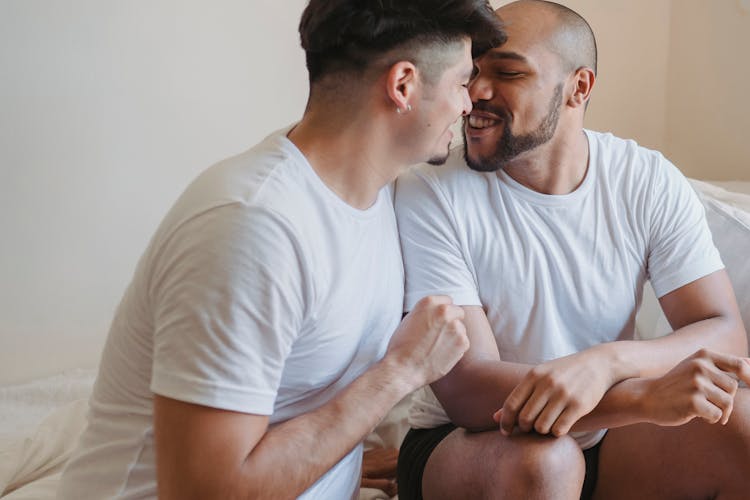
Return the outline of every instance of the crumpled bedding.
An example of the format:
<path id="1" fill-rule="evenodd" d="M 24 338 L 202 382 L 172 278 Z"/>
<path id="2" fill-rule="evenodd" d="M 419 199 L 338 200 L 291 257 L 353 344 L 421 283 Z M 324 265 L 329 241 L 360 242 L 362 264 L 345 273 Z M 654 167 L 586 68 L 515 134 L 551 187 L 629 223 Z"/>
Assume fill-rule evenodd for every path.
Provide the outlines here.
<path id="1" fill-rule="evenodd" d="M 0 387 L 0 496 L 5 500 L 37 500 L 54 499 L 57 486 L 63 468 L 85 426 L 89 397 L 95 376 L 95 370 L 77 370 L 23 384 Z M 408 402 L 403 400 L 366 439 L 364 447 L 398 447 L 407 429 L 406 418 Z M 380 490 L 362 487 L 358 500 L 389 500 L 388 496 Z"/>
<path id="2" fill-rule="evenodd" d="M 54 498 L 56 481 L 78 438 L 84 427 L 88 396 L 92 387 L 95 374 L 94 370 L 76 370 L 23 384 L 0 387 L 0 496 L 9 500 Z"/>

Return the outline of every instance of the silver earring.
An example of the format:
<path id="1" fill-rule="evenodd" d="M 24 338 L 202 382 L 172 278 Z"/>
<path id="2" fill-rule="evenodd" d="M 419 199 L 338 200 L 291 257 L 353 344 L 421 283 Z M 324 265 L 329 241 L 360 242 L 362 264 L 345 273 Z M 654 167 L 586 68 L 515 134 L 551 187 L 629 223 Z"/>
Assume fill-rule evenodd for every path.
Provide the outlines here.
<path id="1" fill-rule="evenodd" d="M 407 103 L 406 108 L 402 109 L 397 107 L 396 111 L 397 111 L 398 114 L 404 114 L 410 112 L 412 109 L 411 105 Z"/>

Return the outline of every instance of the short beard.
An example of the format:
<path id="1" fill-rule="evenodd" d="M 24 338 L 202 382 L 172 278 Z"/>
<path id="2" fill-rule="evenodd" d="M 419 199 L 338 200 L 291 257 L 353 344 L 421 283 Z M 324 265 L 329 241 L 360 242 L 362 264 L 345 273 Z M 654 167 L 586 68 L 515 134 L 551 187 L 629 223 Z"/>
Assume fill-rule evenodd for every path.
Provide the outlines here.
<path id="1" fill-rule="evenodd" d="M 447 161 L 450 155 L 450 149 L 448 149 L 448 151 L 443 155 L 431 157 L 427 162 L 429 165 L 438 166 L 444 165 Z"/>
<path id="2" fill-rule="evenodd" d="M 467 164 L 473 170 L 483 172 L 492 172 L 500 169 L 511 160 L 523 153 L 536 148 L 546 143 L 553 137 L 557 127 L 562 101 L 562 94 L 563 84 L 559 83 L 550 102 L 547 114 L 537 129 L 529 133 L 516 136 L 511 134 L 509 116 L 507 112 L 494 112 L 504 119 L 503 133 L 498 142 L 494 154 L 484 158 L 472 159 L 469 155 L 469 145 L 466 138 L 465 125 L 463 129 L 464 145 L 464 157 Z"/>

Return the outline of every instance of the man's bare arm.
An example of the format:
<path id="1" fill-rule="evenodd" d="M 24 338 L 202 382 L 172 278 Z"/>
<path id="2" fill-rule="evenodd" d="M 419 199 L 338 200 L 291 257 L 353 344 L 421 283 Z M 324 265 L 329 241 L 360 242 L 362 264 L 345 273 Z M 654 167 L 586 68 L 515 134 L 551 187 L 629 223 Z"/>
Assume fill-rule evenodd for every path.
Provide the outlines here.
<path id="1" fill-rule="evenodd" d="M 497 427 L 491 417 L 494 412 L 503 405 L 504 400 L 533 366 L 524 364 L 501 361 L 496 342 L 484 310 L 479 306 L 464 306 L 464 322 L 470 343 L 469 349 L 448 375 L 432 383 L 431 387 L 451 419 L 458 426 L 477 431 Z"/>
<path id="2" fill-rule="evenodd" d="M 164 499 L 217 498 L 290 498 L 298 496 L 357 445 L 396 403 L 411 391 L 445 374 L 469 347 L 461 318 L 464 312 L 444 297 L 431 297 L 420 302 L 412 314 L 406 317 L 392 339 L 385 357 L 326 404 L 313 411 L 269 428 L 268 417 L 213 409 L 156 396 L 154 403 L 154 419 L 159 497 Z"/>
<path id="3" fill-rule="evenodd" d="M 744 357 L 747 349 L 744 330 L 729 281 L 724 271 L 719 271 L 675 290 L 661 299 L 662 306 L 675 329 L 674 333 L 663 338 L 649 341 L 628 341 L 607 343 L 570 356 L 536 366 L 502 362 L 484 313 L 479 307 L 466 307 L 466 325 L 471 344 L 470 350 L 449 375 L 432 386 L 450 416 L 458 425 L 477 430 L 494 426 L 491 407 L 502 408 L 502 428 L 507 434 L 516 426 L 525 431 L 535 430 L 542 433 L 565 434 L 582 416 L 587 415 L 573 430 L 583 430 L 624 425 L 648 419 L 642 409 L 658 407 L 635 403 L 647 396 L 656 397 L 653 390 L 660 386 L 646 383 L 646 378 L 660 377 L 702 348 Z M 644 378 L 639 382 L 621 381 L 634 378 Z"/>

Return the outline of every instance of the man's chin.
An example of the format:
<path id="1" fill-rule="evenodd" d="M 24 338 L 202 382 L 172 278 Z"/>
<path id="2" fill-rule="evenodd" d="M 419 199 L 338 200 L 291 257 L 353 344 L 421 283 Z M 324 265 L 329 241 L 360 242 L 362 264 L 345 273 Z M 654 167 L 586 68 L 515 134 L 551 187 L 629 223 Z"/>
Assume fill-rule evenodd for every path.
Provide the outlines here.
<path id="1" fill-rule="evenodd" d="M 450 155 L 450 151 L 446 151 L 446 153 L 441 155 L 437 155 L 427 160 L 427 163 L 431 165 L 436 166 L 444 165 L 447 161 Z"/>
<path id="2" fill-rule="evenodd" d="M 447 162 L 448 156 L 444 156 L 446 157 L 435 157 L 428 160 L 427 162 L 429 165 L 438 166 L 444 165 Z"/>
<path id="3" fill-rule="evenodd" d="M 502 167 L 498 162 L 490 161 L 486 159 L 476 157 L 470 154 L 468 146 L 464 151 L 464 158 L 469 168 L 475 171 L 482 172 L 492 172 L 496 171 Z"/>
<path id="4" fill-rule="evenodd" d="M 464 148 L 464 159 L 467 164 L 472 170 L 480 172 L 492 172 L 496 171 L 502 167 L 498 162 L 486 157 L 484 158 L 476 153 L 476 148 L 481 147 L 477 144 L 472 144 L 473 140 L 469 140 L 465 126 L 463 130 Z"/>

